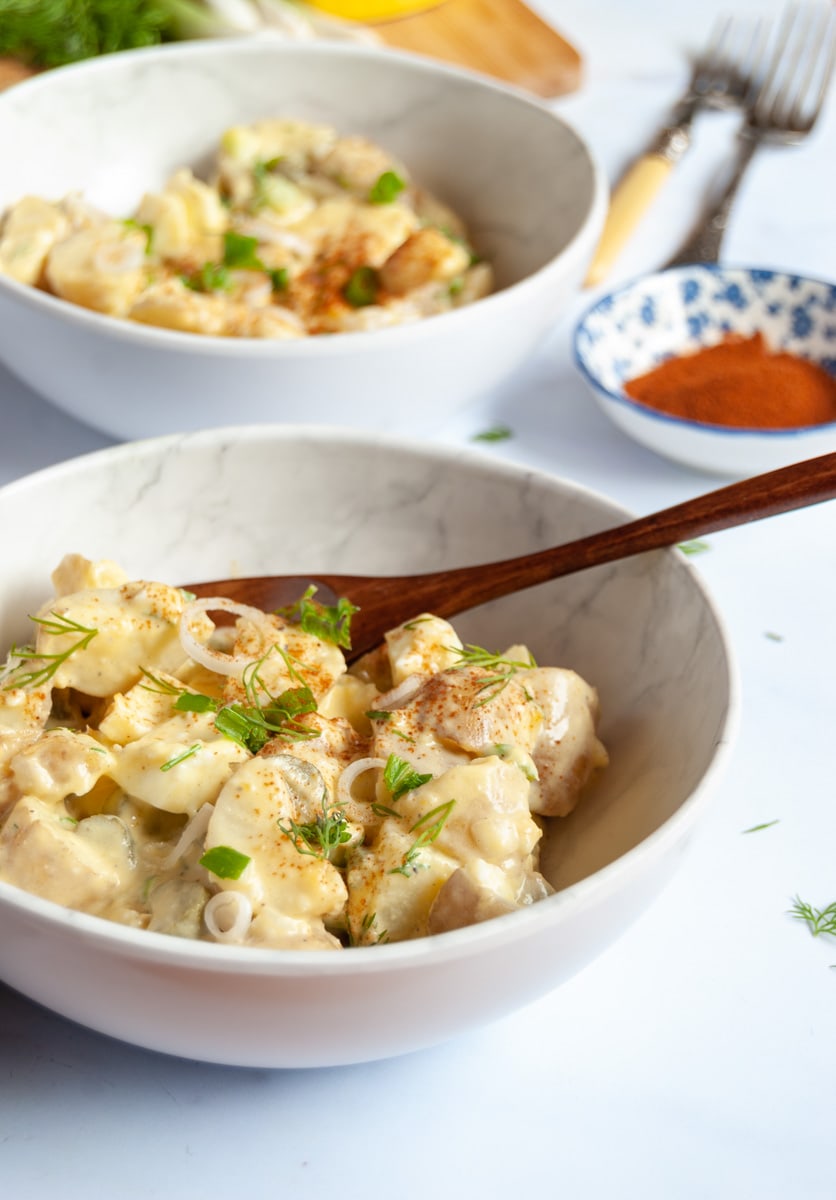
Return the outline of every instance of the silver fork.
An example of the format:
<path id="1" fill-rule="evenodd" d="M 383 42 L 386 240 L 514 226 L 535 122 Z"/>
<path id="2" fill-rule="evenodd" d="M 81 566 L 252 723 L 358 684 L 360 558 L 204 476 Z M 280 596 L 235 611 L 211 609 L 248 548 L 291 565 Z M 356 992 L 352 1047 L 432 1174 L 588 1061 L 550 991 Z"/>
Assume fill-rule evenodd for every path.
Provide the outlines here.
<path id="1" fill-rule="evenodd" d="M 824 104 L 836 59 L 836 12 L 827 4 L 791 5 L 774 34 L 766 23 L 758 23 L 749 39 L 745 54 L 741 59 L 741 78 L 748 78 L 743 97 L 747 115 L 740 132 L 740 149 L 735 169 L 728 183 L 694 235 L 666 265 L 670 267 L 700 262 L 717 263 L 735 199 L 748 167 L 759 147 L 766 143 L 781 145 L 799 144 L 811 132 Z"/>
<path id="2" fill-rule="evenodd" d="M 705 109 L 726 109 L 739 107 L 743 102 L 750 86 L 747 59 L 754 60 L 751 52 L 739 46 L 736 25 L 729 17 L 717 19 L 705 46 L 694 62 L 686 90 L 672 110 L 667 124 L 659 132 L 651 148 L 632 164 L 613 191 L 606 223 L 586 278 L 586 285 L 599 284 L 609 272 L 629 237 L 650 208 L 674 168 L 684 156 L 692 143 L 692 128 L 697 115 Z"/>

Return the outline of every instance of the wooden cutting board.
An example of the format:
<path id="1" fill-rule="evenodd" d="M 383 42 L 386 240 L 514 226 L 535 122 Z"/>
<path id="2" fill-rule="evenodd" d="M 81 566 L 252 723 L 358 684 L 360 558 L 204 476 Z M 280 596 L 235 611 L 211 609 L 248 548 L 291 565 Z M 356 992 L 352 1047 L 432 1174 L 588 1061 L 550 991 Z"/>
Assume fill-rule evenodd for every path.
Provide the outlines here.
<path id="1" fill-rule="evenodd" d="M 448 0 L 439 7 L 385 24 L 374 25 L 375 31 L 386 44 L 482 72 L 531 91 L 547 99 L 577 90 L 582 80 L 582 58 L 575 48 L 520 0 Z"/>
<path id="2" fill-rule="evenodd" d="M 0 91 L 11 85 L 24 79 L 33 73 L 29 68 L 14 60 L 6 58 L 0 58 Z"/>
<path id="3" fill-rule="evenodd" d="M 374 27 L 375 32 L 385 44 L 478 71 L 530 91 L 544 98 L 559 96 L 578 89 L 582 76 L 582 58 L 575 48 L 520 0 L 447 0 L 438 7 Z M 15 61 L 0 58 L 0 90 L 32 73 Z"/>

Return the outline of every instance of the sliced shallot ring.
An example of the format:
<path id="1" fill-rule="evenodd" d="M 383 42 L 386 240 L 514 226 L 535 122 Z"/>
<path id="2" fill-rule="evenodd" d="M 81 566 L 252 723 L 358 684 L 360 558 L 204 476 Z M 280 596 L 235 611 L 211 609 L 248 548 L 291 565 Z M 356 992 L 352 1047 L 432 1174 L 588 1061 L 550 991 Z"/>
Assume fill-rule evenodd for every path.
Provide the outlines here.
<path id="1" fill-rule="evenodd" d="M 179 840 L 160 863 L 160 869 L 165 870 L 172 869 L 194 842 L 203 837 L 206 831 L 215 806 L 210 803 L 204 803 L 187 823 L 181 833 Z"/>
<path id="2" fill-rule="evenodd" d="M 196 615 L 213 611 L 223 611 L 249 620 L 262 629 L 272 642 L 276 642 L 276 630 L 270 623 L 267 614 L 256 608 L 222 597 L 207 597 L 191 601 L 184 609 L 180 617 L 179 630 L 180 641 L 184 651 L 189 658 L 217 674 L 228 676 L 239 676 L 250 663 L 257 661 L 260 655 L 232 655 L 211 648 L 200 642 L 192 632 L 190 626 Z"/>
<path id="3" fill-rule="evenodd" d="M 242 233 L 257 237 L 259 241 L 269 244 L 281 245 L 290 250 L 302 255 L 313 256 L 313 246 L 309 241 L 291 231 L 279 227 L 273 222 L 267 220 L 255 218 L 237 219 L 236 226 L 237 231 Z"/>
<path id="4" fill-rule="evenodd" d="M 377 698 L 375 705 L 381 710 L 387 710 L 396 709 L 411 699 L 420 689 L 426 681 L 426 677 L 416 674 L 411 674 L 395 687 Z"/>
<path id="5" fill-rule="evenodd" d="M 218 941 L 224 943 L 243 942 L 252 920 L 252 906 L 248 897 L 243 893 L 233 890 L 226 890 L 213 895 L 204 907 L 204 922 L 209 933 Z"/>
<path id="6" fill-rule="evenodd" d="M 337 803 L 343 806 L 352 800 L 351 788 L 355 779 L 361 774 L 368 770 L 385 768 L 387 760 L 377 757 L 365 757 L 352 761 L 342 772 L 337 783 Z"/>

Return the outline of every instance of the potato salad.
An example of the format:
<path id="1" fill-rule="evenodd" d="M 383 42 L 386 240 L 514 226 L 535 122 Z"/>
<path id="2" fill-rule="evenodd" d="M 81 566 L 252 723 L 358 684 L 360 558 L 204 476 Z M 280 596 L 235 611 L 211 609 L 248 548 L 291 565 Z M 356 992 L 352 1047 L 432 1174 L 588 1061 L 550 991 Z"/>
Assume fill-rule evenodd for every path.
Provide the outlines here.
<path id="1" fill-rule="evenodd" d="M 470 925 L 533 904 L 553 890 L 537 868 L 544 819 L 568 815 L 608 756 L 596 733 L 598 702 L 595 690 L 572 670 L 538 666 L 522 644 L 496 653 L 462 642 L 446 620 L 424 613 L 388 633 L 382 646 L 347 669 L 352 604 L 320 605 L 311 589 L 289 608 L 270 613 L 222 598 L 198 599 L 174 585 L 128 578 L 119 565 L 67 555 L 53 574 L 54 594 L 31 618 L 32 640 L 10 648 L 0 684 L 0 880 L 62 905 L 138 928 L 191 939 L 288 950 L 333 950 L 413 939 Z"/>
<path id="2" fill-rule="evenodd" d="M 123 220 L 96 210 L 76 193 L 57 200 L 26 195 L 4 213 L 0 227 L 0 273 L 97 312 L 179 332 L 229 337 L 284 339 L 386 327 L 449 311 L 484 296 L 493 286 L 490 265 L 479 260 L 457 215 L 412 180 L 406 166 L 365 136 L 342 136 L 331 126 L 286 119 L 266 119 L 224 132 L 208 182 L 196 177 L 188 166 L 176 171 L 161 191 L 145 193 L 135 211 Z"/>

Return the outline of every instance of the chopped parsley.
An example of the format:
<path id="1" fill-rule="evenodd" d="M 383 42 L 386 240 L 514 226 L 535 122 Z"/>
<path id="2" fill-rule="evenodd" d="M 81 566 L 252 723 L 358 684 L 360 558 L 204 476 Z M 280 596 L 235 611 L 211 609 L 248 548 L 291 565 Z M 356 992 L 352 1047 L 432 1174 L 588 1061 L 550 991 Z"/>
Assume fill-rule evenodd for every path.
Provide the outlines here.
<path id="1" fill-rule="evenodd" d="M 678 549 L 683 553 L 689 556 L 696 555 L 707 552 L 710 548 L 709 543 L 703 540 L 698 539 L 695 539 L 678 544 Z"/>
<path id="2" fill-rule="evenodd" d="M 278 647 L 272 647 L 282 656 L 291 677 L 300 686 L 293 686 L 274 696 L 265 685 L 260 673 L 264 658 L 249 664 L 242 674 L 247 702 L 226 703 L 206 695 L 179 688 L 143 670 L 143 674 L 155 686 L 143 685 L 147 690 L 177 696 L 172 707 L 178 712 L 215 713 L 214 729 L 253 754 L 257 754 L 274 736 L 296 741 L 315 737 L 317 731 L 305 725 L 299 718 L 318 709 L 313 693 L 294 666 L 290 656 Z"/>
<path id="3" fill-rule="evenodd" d="M 310 585 L 300 599 L 292 605 L 276 610 L 276 614 L 299 624 L 304 631 L 324 641 L 349 649 L 351 648 L 350 631 L 351 619 L 359 609 L 345 597 L 339 598 L 335 605 L 324 605 L 313 599 L 317 589 L 315 585 Z"/>
<path id="4" fill-rule="evenodd" d="M 214 724 L 217 731 L 240 745 L 255 755 L 276 735 L 295 740 L 307 739 L 316 735 L 316 731 L 301 725 L 297 719 L 306 713 L 316 711 L 316 701 L 309 687 L 304 686 L 286 690 L 263 706 L 253 704 L 243 705 L 236 702 L 223 706 L 218 710 Z"/>
<path id="5" fill-rule="evenodd" d="M 210 849 L 200 858 L 199 863 L 218 878 L 238 880 L 251 860 L 250 857 L 228 846 L 219 845 Z"/>

